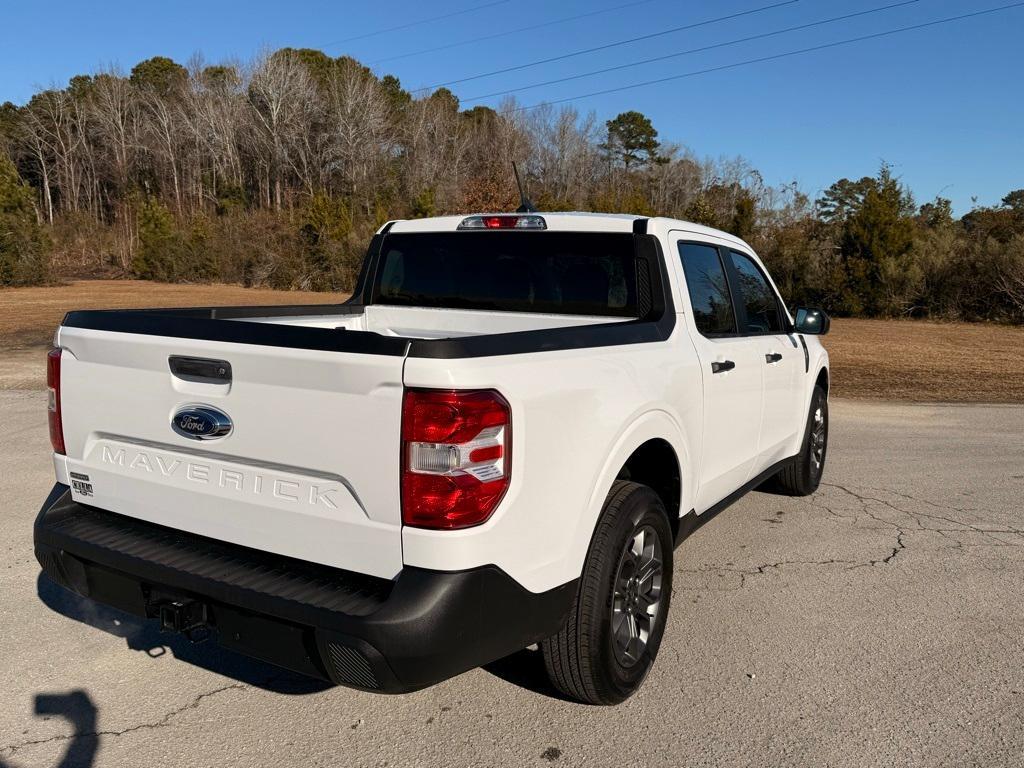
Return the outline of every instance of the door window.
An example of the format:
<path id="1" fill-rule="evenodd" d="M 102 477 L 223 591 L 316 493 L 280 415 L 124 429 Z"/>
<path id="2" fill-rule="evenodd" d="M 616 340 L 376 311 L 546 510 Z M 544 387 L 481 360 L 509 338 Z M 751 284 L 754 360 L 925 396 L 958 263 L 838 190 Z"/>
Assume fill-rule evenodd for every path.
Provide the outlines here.
<path id="1" fill-rule="evenodd" d="M 714 246 L 680 242 L 679 248 L 694 318 L 698 330 L 704 337 L 736 333 L 736 322 L 725 271 L 718 249 Z"/>
<path id="2" fill-rule="evenodd" d="M 744 254 L 732 250 L 731 255 L 736 277 L 737 302 L 745 308 L 746 321 L 745 334 L 772 334 L 784 332 L 781 310 L 775 292 L 758 266 L 751 258 Z"/>

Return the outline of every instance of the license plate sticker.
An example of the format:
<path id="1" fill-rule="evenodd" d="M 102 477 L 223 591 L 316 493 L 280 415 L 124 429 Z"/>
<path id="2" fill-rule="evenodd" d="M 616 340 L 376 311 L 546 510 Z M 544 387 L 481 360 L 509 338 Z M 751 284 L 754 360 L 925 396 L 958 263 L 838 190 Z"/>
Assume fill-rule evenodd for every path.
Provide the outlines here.
<path id="1" fill-rule="evenodd" d="M 70 474 L 72 490 L 80 495 L 90 497 L 94 495 L 93 488 L 89 476 L 81 473 L 71 472 Z"/>

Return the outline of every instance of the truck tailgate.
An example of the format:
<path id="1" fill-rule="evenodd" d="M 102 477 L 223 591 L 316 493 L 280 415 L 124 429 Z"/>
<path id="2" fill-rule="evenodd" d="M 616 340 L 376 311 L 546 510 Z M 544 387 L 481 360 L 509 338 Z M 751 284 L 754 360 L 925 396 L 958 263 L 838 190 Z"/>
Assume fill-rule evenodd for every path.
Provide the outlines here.
<path id="1" fill-rule="evenodd" d="M 68 471 L 76 501 L 136 518 L 252 548 L 386 578 L 394 577 L 402 568 L 399 459 L 403 355 L 368 354 L 189 339 L 62 327 L 61 399 Z M 210 405 L 230 417 L 231 433 L 215 440 L 199 440 L 179 435 L 171 426 L 173 414 L 190 405 Z M 169 364 L 171 355 L 227 361 L 231 370 L 230 382 L 214 383 L 173 374 Z"/>

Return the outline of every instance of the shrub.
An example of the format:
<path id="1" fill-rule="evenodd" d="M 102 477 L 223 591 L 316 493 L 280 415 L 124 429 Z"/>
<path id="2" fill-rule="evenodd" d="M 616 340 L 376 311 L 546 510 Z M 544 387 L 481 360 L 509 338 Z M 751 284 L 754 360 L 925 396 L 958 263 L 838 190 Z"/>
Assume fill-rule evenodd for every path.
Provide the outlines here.
<path id="1" fill-rule="evenodd" d="M 0 285 L 24 285 L 43 282 L 48 278 L 48 240 L 41 228 L 34 204 L 34 193 L 30 186 L 21 180 L 14 165 L 6 155 L 0 154 Z"/>

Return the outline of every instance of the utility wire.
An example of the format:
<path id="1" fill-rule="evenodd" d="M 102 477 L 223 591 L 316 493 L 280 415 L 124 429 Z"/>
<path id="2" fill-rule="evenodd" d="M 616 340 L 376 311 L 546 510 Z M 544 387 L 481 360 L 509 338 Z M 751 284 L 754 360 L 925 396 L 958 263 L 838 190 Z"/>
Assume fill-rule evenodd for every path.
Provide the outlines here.
<path id="1" fill-rule="evenodd" d="M 326 43 L 320 47 L 323 48 L 364 39 L 388 33 L 402 30 L 475 12 L 511 2 L 511 0 L 492 0 L 492 1 L 449 13 L 377 30 Z"/>
<path id="2" fill-rule="evenodd" d="M 372 65 L 418 56 L 496 39 L 512 35 L 578 20 L 602 15 L 610 12 L 623 10 L 637 6 L 648 4 L 655 0 L 635 0 L 637 1 L 576 15 L 562 17 L 544 22 L 506 30 L 492 34 L 474 37 L 447 44 L 383 58 L 368 62 Z"/>
<path id="3" fill-rule="evenodd" d="M 870 34 L 801 49 L 708 68 L 656 79 L 576 95 L 512 109 L 511 112 L 519 112 L 528 111 L 551 105 L 673 81 L 787 58 L 865 41 L 887 37 L 903 33 L 988 15 L 1024 6 L 1024 2 L 1017 2 L 992 8 Z"/>
<path id="4" fill-rule="evenodd" d="M 768 32 L 655 57 L 531 84 L 463 99 L 460 98 L 460 103 L 469 103 L 550 85 L 566 82 L 693 54 L 740 44 L 825 25 L 915 4 L 922 0 L 903 0 L 888 5 Z"/>
<path id="5" fill-rule="evenodd" d="M 554 62 L 654 38 L 755 14 L 796 3 L 801 0 L 782 0 L 782 1 L 739 12 L 636 37 L 597 46 L 484 73 L 443 82 L 413 90 L 412 93 L 428 91 L 441 87 L 458 84 Z"/>

